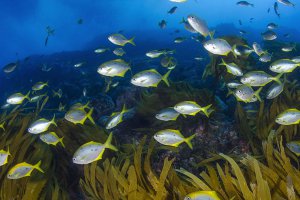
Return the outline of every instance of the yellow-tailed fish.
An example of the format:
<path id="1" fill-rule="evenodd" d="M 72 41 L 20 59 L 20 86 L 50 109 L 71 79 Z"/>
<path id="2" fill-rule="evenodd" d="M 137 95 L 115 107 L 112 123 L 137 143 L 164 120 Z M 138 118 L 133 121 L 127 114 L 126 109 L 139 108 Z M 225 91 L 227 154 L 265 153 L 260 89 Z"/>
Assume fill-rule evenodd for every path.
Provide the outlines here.
<path id="1" fill-rule="evenodd" d="M 176 147 L 178 147 L 181 143 L 186 142 L 189 147 L 189 148 L 193 149 L 193 147 L 191 141 L 195 136 L 197 134 L 193 134 L 192 136 L 186 138 L 179 132 L 181 131 L 170 129 L 166 129 L 158 132 L 154 135 L 154 139 L 158 142 L 164 145 Z"/>
<path id="2" fill-rule="evenodd" d="M 157 119 L 164 121 L 176 121 L 178 117 L 180 114 L 180 113 L 176 111 L 173 107 L 169 107 L 171 108 L 166 108 L 158 112 L 155 116 Z"/>
<path id="3" fill-rule="evenodd" d="M 127 71 L 131 69 L 130 68 L 129 64 L 124 61 L 125 60 L 119 59 L 115 59 L 117 60 L 112 60 L 104 63 L 98 67 L 97 72 L 102 75 L 110 77 L 124 77 Z"/>
<path id="4" fill-rule="evenodd" d="M 74 109 L 82 110 L 89 109 L 90 111 L 91 107 L 89 106 L 90 102 L 88 101 L 87 103 L 83 105 L 84 104 L 78 103 L 73 104 L 70 108 L 70 110 L 76 110 Z"/>
<path id="5" fill-rule="evenodd" d="M 111 132 L 107 140 L 104 144 L 92 141 L 85 144 L 79 147 L 74 154 L 73 159 L 73 163 L 78 164 L 88 164 L 98 160 L 102 159 L 103 154 L 106 148 L 110 149 L 114 151 L 118 151 L 118 149 L 114 146 L 111 144 L 112 140 L 112 134 Z"/>
<path id="6" fill-rule="evenodd" d="M 25 95 L 24 95 L 21 93 L 17 93 L 13 94 L 7 98 L 6 102 L 9 104 L 13 105 L 17 105 L 22 104 L 25 99 L 31 100 L 30 99 L 29 97 L 30 91 Z"/>
<path id="7" fill-rule="evenodd" d="M 290 125 L 299 124 L 300 122 L 300 111 L 298 109 L 292 108 L 293 109 L 288 109 L 281 113 L 276 117 L 275 122 L 282 125 Z"/>
<path id="8" fill-rule="evenodd" d="M 58 111 L 64 111 L 65 110 L 65 106 L 67 105 L 64 105 L 60 102 L 58 109 Z"/>
<path id="9" fill-rule="evenodd" d="M 72 109 L 68 111 L 65 115 L 65 118 L 66 120 L 75 124 L 82 124 L 82 126 L 87 119 L 89 119 L 94 125 L 95 123 L 92 117 L 93 107 L 92 110 L 91 108 L 87 114 L 86 111 L 82 109 Z"/>
<path id="10" fill-rule="evenodd" d="M 32 90 L 35 91 L 42 90 L 44 87 L 48 86 L 48 82 L 37 82 L 36 84 L 32 86 Z"/>
<path id="11" fill-rule="evenodd" d="M 288 142 L 286 145 L 290 151 L 291 151 L 297 155 L 299 158 L 300 154 L 300 141 L 290 141 L 292 142 Z"/>
<path id="12" fill-rule="evenodd" d="M 261 44 L 259 44 L 256 42 L 254 42 L 252 46 L 254 50 L 254 52 L 259 56 L 261 56 L 266 52 L 264 51 L 263 50 L 260 45 Z"/>
<path id="13" fill-rule="evenodd" d="M 39 136 L 41 140 L 47 144 L 56 146 L 58 142 L 59 144 L 59 141 L 64 148 L 65 146 L 63 142 L 63 139 L 64 137 L 59 138 L 55 132 L 47 132 L 49 133 L 44 133 Z"/>
<path id="14" fill-rule="evenodd" d="M 267 90 L 266 94 L 266 98 L 269 99 L 273 99 L 280 95 L 283 91 L 284 87 L 284 84 L 273 83 L 269 89 Z"/>
<path id="15" fill-rule="evenodd" d="M 7 148 L 7 151 L 3 150 L 4 149 L 0 150 L 0 166 L 1 166 L 5 165 L 8 161 L 8 156 L 10 156 L 11 155 L 9 151 L 9 148 Z"/>
<path id="16" fill-rule="evenodd" d="M 234 63 L 226 63 L 222 58 L 222 63 L 218 64 L 221 65 L 222 65 L 226 67 L 228 73 L 229 73 L 236 76 L 243 76 L 243 73 L 241 69 Z"/>
<path id="17" fill-rule="evenodd" d="M 184 101 L 175 105 L 174 108 L 176 111 L 184 115 L 190 115 L 194 116 L 201 111 L 202 111 L 208 118 L 211 113 L 213 111 L 211 110 L 210 109 L 212 105 L 213 104 L 210 104 L 204 107 L 202 107 L 195 102 L 193 101 Z"/>
<path id="18" fill-rule="evenodd" d="M 30 101 L 31 103 L 36 102 L 40 100 L 44 97 L 48 95 L 47 94 L 46 92 L 45 94 L 39 95 L 34 96 L 30 98 Z"/>
<path id="19" fill-rule="evenodd" d="M 280 79 L 283 74 L 282 73 L 277 75 L 276 77 L 272 77 L 272 76 L 263 71 L 252 71 L 247 73 L 241 78 L 241 82 L 244 84 L 248 84 L 247 85 L 256 87 L 259 86 L 264 86 L 272 81 L 274 81 L 278 83 L 278 84 L 282 84 L 280 80 Z"/>
<path id="20" fill-rule="evenodd" d="M 113 53 L 118 56 L 123 56 L 125 53 L 126 55 L 126 53 L 123 48 L 118 48 L 114 50 L 113 49 Z"/>
<path id="21" fill-rule="evenodd" d="M 33 170 L 35 169 L 43 173 L 45 172 L 40 168 L 41 162 L 40 160 L 37 164 L 33 165 L 29 164 L 25 162 L 20 163 L 16 165 L 10 169 L 7 175 L 7 178 L 12 179 L 17 179 L 25 177 L 30 176 Z"/>
<path id="22" fill-rule="evenodd" d="M 240 85 L 242 86 L 238 86 L 235 91 L 233 91 L 229 90 L 229 92 L 227 96 L 231 94 L 233 94 L 236 98 L 238 101 L 242 101 L 246 103 L 254 102 L 258 100 L 261 101 L 262 101 L 259 94 L 261 92 L 262 88 L 261 86 L 257 91 L 255 91 L 250 87 L 252 86 L 246 85 Z"/>
<path id="23" fill-rule="evenodd" d="M 125 105 L 124 105 L 121 112 L 116 112 L 112 113 L 110 117 L 106 126 L 106 129 L 111 129 L 115 127 L 123 121 L 123 118 L 124 114 L 129 110 L 127 110 Z"/>
<path id="24" fill-rule="evenodd" d="M 123 46 L 124 46 L 128 43 L 129 43 L 135 46 L 134 39 L 134 37 L 130 39 L 128 39 L 124 36 L 121 34 L 113 34 L 109 36 L 108 39 L 111 42 L 116 45 Z"/>
<path id="25" fill-rule="evenodd" d="M 221 200 L 218 196 L 216 192 L 214 191 L 199 191 L 191 193 L 186 196 L 185 196 L 184 200 Z"/>
<path id="26" fill-rule="evenodd" d="M 163 81 L 169 86 L 170 85 L 168 79 L 169 76 L 171 72 L 171 70 L 170 70 L 164 75 L 163 76 L 154 69 L 149 69 L 151 70 L 145 70 L 134 75 L 131 80 L 131 83 L 134 85 L 142 87 L 157 87 L 160 82 Z"/>
<path id="27" fill-rule="evenodd" d="M 229 43 L 225 40 L 223 39 L 219 39 L 219 38 L 217 39 L 213 39 L 209 40 L 204 43 L 204 48 L 209 52 L 215 55 L 218 55 L 227 56 L 231 51 L 236 58 L 236 55 L 234 51 L 235 47 L 231 47 Z"/>
<path id="28" fill-rule="evenodd" d="M 205 37 L 210 36 L 210 38 L 213 38 L 214 32 L 210 32 L 210 30 L 209 30 L 207 25 L 206 22 L 195 15 L 189 15 L 187 18 L 187 20 L 192 27 L 192 28 Z"/>
<path id="29" fill-rule="evenodd" d="M 269 68 L 272 71 L 278 73 L 290 73 L 294 71 L 294 69 L 296 69 L 299 65 L 300 67 L 300 63 L 297 63 L 289 59 L 281 59 L 279 60 L 278 60 L 272 63 Z"/>
<path id="30" fill-rule="evenodd" d="M 56 97 L 61 98 L 62 96 L 62 90 L 60 89 L 59 88 L 57 92 L 53 90 L 52 89 L 53 95 L 53 97 Z"/>
<path id="31" fill-rule="evenodd" d="M 44 118 L 42 118 L 38 120 L 37 120 L 30 125 L 28 129 L 28 132 L 32 134 L 39 134 L 43 132 L 47 131 L 51 124 L 55 125 L 56 126 L 58 125 L 55 122 L 55 114 L 52 119 L 51 121 L 50 119 L 50 121 Z"/>

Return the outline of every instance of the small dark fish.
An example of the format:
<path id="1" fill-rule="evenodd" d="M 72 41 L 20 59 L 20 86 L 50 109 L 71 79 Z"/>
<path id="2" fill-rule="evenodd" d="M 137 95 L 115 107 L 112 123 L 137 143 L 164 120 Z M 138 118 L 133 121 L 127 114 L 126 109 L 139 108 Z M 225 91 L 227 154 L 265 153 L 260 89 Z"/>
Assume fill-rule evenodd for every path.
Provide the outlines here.
<path id="1" fill-rule="evenodd" d="M 77 24 L 81 25 L 82 23 L 83 25 L 83 19 L 79 19 L 77 22 Z"/>
<path id="2" fill-rule="evenodd" d="M 178 33 L 180 33 L 180 31 L 181 30 L 177 29 L 173 32 Z"/>
<path id="3" fill-rule="evenodd" d="M 253 22 L 254 18 L 250 18 L 249 21 L 251 24 Z"/>
<path id="4" fill-rule="evenodd" d="M 278 3 L 276 1 L 274 4 L 274 9 L 275 13 L 279 18 L 280 16 L 280 14 L 278 12 Z"/>
<path id="5" fill-rule="evenodd" d="M 172 7 L 168 12 L 170 14 L 174 14 L 176 11 L 178 7 L 176 6 Z"/>
<path id="6" fill-rule="evenodd" d="M 289 38 L 291 36 L 289 35 L 291 34 L 287 33 L 283 35 L 285 38 Z"/>
<path id="7" fill-rule="evenodd" d="M 252 4 L 246 1 L 240 1 L 236 3 L 237 5 L 244 6 L 249 6 L 254 7 L 254 4 Z"/>
<path id="8" fill-rule="evenodd" d="M 159 22 L 159 26 L 162 30 L 163 29 L 166 27 L 167 23 L 165 20 L 161 20 L 163 21 Z"/>
<path id="9" fill-rule="evenodd" d="M 242 27 L 242 22 L 243 21 L 239 20 L 239 23 Z"/>
<path id="10" fill-rule="evenodd" d="M 45 41 L 45 46 L 47 46 L 48 42 L 49 36 L 53 36 L 55 32 L 55 29 L 53 29 L 49 26 L 46 27 L 47 35 Z"/>
<path id="11" fill-rule="evenodd" d="M 247 32 L 243 30 L 239 30 L 239 33 L 242 35 L 246 34 Z"/>
<path id="12" fill-rule="evenodd" d="M 14 71 L 16 69 L 17 65 L 17 63 L 10 63 L 8 64 L 3 67 L 3 71 L 6 73 L 10 73 Z"/>
<path id="13" fill-rule="evenodd" d="M 270 13 L 270 8 L 268 8 L 267 12 Z"/>

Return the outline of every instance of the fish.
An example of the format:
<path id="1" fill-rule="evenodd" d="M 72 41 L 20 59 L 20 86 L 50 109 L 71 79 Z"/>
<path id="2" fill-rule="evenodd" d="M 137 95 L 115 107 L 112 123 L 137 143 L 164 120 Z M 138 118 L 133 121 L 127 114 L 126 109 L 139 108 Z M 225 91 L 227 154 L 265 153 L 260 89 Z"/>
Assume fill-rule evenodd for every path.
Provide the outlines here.
<path id="1" fill-rule="evenodd" d="M 247 33 L 246 31 L 240 29 L 239 32 L 242 36 L 243 35 Z"/>
<path id="2" fill-rule="evenodd" d="M 205 37 L 200 34 L 196 35 L 192 35 L 191 38 L 192 39 L 196 41 L 196 42 L 203 43 L 205 39 Z"/>
<path id="3" fill-rule="evenodd" d="M 252 71 L 247 73 L 240 79 L 241 83 L 246 84 L 250 86 L 258 87 L 259 86 L 264 86 L 269 83 L 273 81 L 278 82 L 276 83 L 282 84 L 280 80 L 280 79 L 283 74 L 283 73 L 278 74 L 276 77 L 272 77 L 272 76 L 263 71 Z"/>
<path id="4" fill-rule="evenodd" d="M 194 134 L 186 138 L 182 135 L 180 131 L 172 129 L 167 129 L 159 131 L 154 135 L 154 139 L 161 144 L 169 146 L 177 147 L 184 142 L 188 145 L 190 149 L 194 149 L 193 148 L 191 141 L 196 135 L 197 134 Z"/>
<path id="5" fill-rule="evenodd" d="M 41 172 L 42 173 L 44 173 L 44 171 L 40 168 L 41 162 L 40 160 L 37 164 L 33 165 L 29 164 L 25 162 L 20 163 L 11 168 L 8 173 L 7 176 L 8 179 L 19 179 L 25 177 L 30 176 L 33 170 L 35 169 Z"/>
<path id="6" fill-rule="evenodd" d="M 233 82 L 230 82 L 226 84 L 227 86 L 227 87 L 235 89 L 240 86 L 243 85 L 243 84 L 236 81 L 231 81 Z"/>
<path id="7" fill-rule="evenodd" d="M 8 103 L 7 103 L 3 105 L 2 104 L 1 109 L 7 109 L 12 105 Z"/>
<path id="8" fill-rule="evenodd" d="M 122 56 L 127 53 L 121 48 L 116 48 L 118 49 L 113 50 L 113 53 L 118 56 Z"/>
<path id="9" fill-rule="evenodd" d="M 281 59 L 279 60 L 278 60 L 272 63 L 269 68 L 272 71 L 278 73 L 289 73 L 293 72 L 296 67 L 300 66 L 300 63 L 296 63 L 289 59 Z"/>
<path id="10" fill-rule="evenodd" d="M 239 20 L 239 25 L 242 26 L 242 22 L 243 21 Z"/>
<path id="11" fill-rule="evenodd" d="M 128 63 L 121 59 L 116 59 L 114 60 L 113 60 L 106 62 L 102 64 L 98 67 L 97 72 L 102 75 L 110 77 L 124 77 L 127 71 L 131 69 Z"/>
<path id="12" fill-rule="evenodd" d="M 227 56 L 230 52 L 234 52 L 233 53 L 236 58 L 236 55 L 233 49 L 227 41 L 223 39 L 213 39 L 206 41 L 204 44 L 204 48 L 211 53 L 216 55 L 220 55 Z"/>
<path id="13" fill-rule="evenodd" d="M 89 119 L 94 125 L 95 123 L 92 117 L 93 109 L 94 108 L 90 109 L 88 113 L 86 113 L 84 109 L 73 109 L 75 108 L 71 109 L 65 114 L 64 118 L 68 121 L 75 124 L 82 124 L 82 126 L 87 119 Z"/>
<path id="14" fill-rule="evenodd" d="M 48 81 L 46 82 L 38 82 L 34 85 L 32 87 L 33 92 L 34 91 L 38 91 L 43 89 L 44 87 L 48 86 Z"/>
<path id="15" fill-rule="evenodd" d="M 182 3 L 188 1 L 186 0 L 168 0 L 171 2 Z"/>
<path id="16" fill-rule="evenodd" d="M 61 144 L 64 148 L 65 146 L 63 142 L 63 139 L 64 137 L 59 138 L 55 132 L 50 132 L 46 133 L 40 134 L 39 138 L 44 142 L 47 144 L 56 146 L 58 143 L 62 143 Z"/>
<path id="17" fill-rule="evenodd" d="M 226 63 L 223 58 L 222 61 L 219 65 L 222 65 L 226 67 L 228 73 L 229 73 L 236 76 L 243 76 L 243 73 L 241 69 L 234 63 Z"/>
<path id="18" fill-rule="evenodd" d="M 174 43 L 181 43 L 185 41 L 186 40 L 188 39 L 185 37 L 178 37 L 174 39 Z"/>
<path id="19" fill-rule="evenodd" d="M 85 111 L 85 109 L 89 109 L 90 111 L 91 107 L 89 106 L 90 102 L 87 102 L 87 103 L 83 105 L 84 104 L 78 103 L 73 104 L 70 108 L 70 110 L 81 110 Z"/>
<path id="20" fill-rule="evenodd" d="M 275 122 L 282 125 L 290 125 L 299 124 L 300 122 L 300 112 L 299 110 L 295 108 L 291 108 L 286 110 L 281 113 L 276 117 Z"/>
<path id="21" fill-rule="evenodd" d="M 277 0 L 278 2 L 284 5 L 289 6 L 296 7 L 294 6 L 296 5 L 288 0 Z"/>
<path id="22" fill-rule="evenodd" d="M 103 154 L 105 151 L 105 149 L 110 149 L 114 151 L 118 151 L 117 147 L 116 147 L 111 144 L 112 140 L 112 134 L 111 132 L 108 138 L 104 144 L 92 141 L 84 144 L 77 149 L 74 154 L 72 159 L 73 161 L 73 163 L 82 165 L 91 163 L 96 161 L 102 159 Z"/>
<path id="23" fill-rule="evenodd" d="M 161 29 L 162 29 L 166 28 L 167 24 L 168 23 L 164 20 L 161 20 L 158 24 Z"/>
<path id="24" fill-rule="evenodd" d="M 97 48 L 99 49 L 95 49 L 94 52 L 94 53 L 99 54 L 103 53 L 110 50 L 109 48 Z"/>
<path id="25" fill-rule="evenodd" d="M 86 62 L 82 62 L 74 64 L 74 67 L 77 68 L 81 67 L 86 64 L 84 63 Z"/>
<path id="26" fill-rule="evenodd" d="M 16 67 L 17 69 L 18 63 L 10 63 L 6 65 L 3 67 L 3 72 L 8 74 L 9 73 L 13 73 L 11 72 L 15 71 Z"/>
<path id="27" fill-rule="evenodd" d="M 4 131 L 5 131 L 4 124 L 5 126 L 5 121 L 4 121 L 0 124 L 0 128 Z"/>
<path id="28" fill-rule="evenodd" d="M 257 100 L 262 101 L 259 95 L 262 89 L 262 87 L 261 87 L 256 91 L 253 90 L 252 87 L 244 84 L 242 85 L 237 87 L 235 91 L 231 92 L 233 91 L 229 90 L 228 95 L 233 94 L 239 102 L 240 101 L 245 102 L 245 103 L 249 103 L 257 101 Z"/>
<path id="29" fill-rule="evenodd" d="M 25 99 L 29 100 L 30 102 L 29 94 L 30 96 L 30 91 L 25 95 L 24 95 L 21 93 L 15 93 L 8 97 L 6 101 L 9 104 L 13 105 L 17 105 L 22 104 Z"/>
<path id="30" fill-rule="evenodd" d="M 254 42 L 252 46 L 254 50 L 254 52 L 259 56 L 263 56 L 261 55 L 265 53 L 265 51 L 263 51 L 263 50 L 260 45 L 261 44 L 259 44 L 256 42 Z"/>
<path id="31" fill-rule="evenodd" d="M 284 52 L 290 52 L 294 50 L 296 50 L 296 44 L 287 44 L 280 49 Z"/>
<path id="32" fill-rule="evenodd" d="M 57 92 L 53 90 L 52 89 L 53 97 L 56 97 L 61 98 L 62 96 L 62 90 L 60 89 L 59 88 Z"/>
<path id="33" fill-rule="evenodd" d="M 83 96 L 86 97 L 87 93 L 87 89 L 85 87 L 83 90 Z"/>
<path id="34" fill-rule="evenodd" d="M 83 19 L 79 19 L 76 21 L 78 22 L 76 23 L 80 25 L 83 24 Z"/>
<path id="35" fill-rule="evenodd" d="M 210 104 L 204 107 L 202 107 L 195 102 L 193 101 L 184 101 L 179 103 L 174 106 L 174 109 L 181 114 L 185 115 L 189 115 L 194 116 L 198 113 L 201 112 L 203 112 L 208 118 L 212 112 L 211 108 L 212 106 L 212 104 Z"/>
<path id="36" fill-rule="evenodd" d="M 280 95 L 283 91 L 284 87 L 284 84 L 273 83 L 269 89 L 267 90 L 266 94 L 266 98 L 269 99 L 273 99 Z"/>
<path id="37" fill-rule="evenodd" d="M 123 46 L 124 46 L 129 43 L 130 45 L 131 43 L 134 47 L 136 45 L 134 41 L 134 37 L 130 39 L 127 39 L 126 37 L 119 33 L 115 34 L 113 34 L 108 36 L 108 40 L 112 43 L 116 45 Z"/>
<path id="38" fill-rule="evenodd" d="M 270 30 L 269 30 L 265 31 L 265 32 L 261 34 L 264 40 L 266 40 L 271 41 L 276 39 L 277 37 L 276 33 Z"/>
<path id="39" fill-rule="evenodd" d="M 128 112 L 128 110 L 126 108 L 125 103 L 124 105 L 121 112 L 116 112 L 112 113 L 107 123 L 106 128 L 107 129 L 111 129 L 115 127 L 122 122 L 123 122 L 123 117 L 126 112 Z"/>
<path id="40" fill-rule="evenodd" d="M 0 150 L 0 166 L 2 166 L 6 164 L 7 164 L 8 160 L 8 156 L 12 156 L 11 155 L 9 151 L 9 147 L 8 146 L 7 151 L 3 150 L 4 149 Z"/>
<path id="41" fill-rule="evenodd" d="M 168 12 L 170 14 L 174 14 L 176 11 L 178 7 L 176 6 L 172 7 Z"/>
<path id="42" fill-rule="evenodd" d="M 153 50 L 148 52 L 147 51 L 146 56 L 152 58 L 157 58 L 161 56 L 161 55 L 172 54 L 174 53 L 174 50 L 169 51 L 165 50 Z"/>
<path id="43" fill-rule="evenodd" d="M 300 63 L 300 56 L 295 56 L 297 57 L 294 57 L 290 60 L 296 63 Z"/>
<path id="44" fill-rule="evenodd" d="M 280 15 L 278 11 L 278 3 L 276 1 L 274 4 L 274 11 L 277 16 L 280 17 Z"/>
<path id="45" fill-rule="evenodd" d="M 246 57 L 250 55 L 253 51 L 254 53 L 254 49 L 251 48 L 247 45 L 235 45 L 233 49 L 234 53 L 238 56 L 246 56 Z"/>
<path id="46" fill-rule="evenodd" d="M 267 13 L 270 13 L 271 8 L 268 8 Z"/>
<path id="47" fill-rule="evenodd" d="M 216 192 L 217 191 L 199 191 L 191 193 L 186 196 L 185 196 L 184 200 L 221 200 L 218 196 Z"/>
<path id="48" fill-rule="evenodd" d="M 170 108 L 166 108 L 162 110 L 161 110 L 155 115 L 156 119 L 163 121 L 176 121 L 178 117 L 181 114 L 177 112 L 173 107 L 168 107 Z"/>
<path id="49" fill-rule="evenodd" d="M 245 6 L 249 6 L 254 7 L 254 4 L 250 3 L 246 1 L 240 1 L 236 3 L 236 5 Z"/>
<path id="50" fill-rule="evenodd" d="M 193 28 L 187 20 L 184 19 L 186 18 L 183 18 L 180 23 L 183 24 L 184 24 L 184 26 L 185 30 L 186 30 L 191 33 L 196 33 L 198 32 L 194 29 Z"/>
<path id="51" fill-rule="evenodd" d="M 278 28 L 278 25 L 274 23 L 269 23 L 267 26 L 267 27 L 269 30 L 273 30 Z"/>
<path id="52" fill-rule="evenodd" d="M 60 102 L 58 109 L 59 112 L 60 110 L 60 112 L 65 110 L 65 106 L 67 105 L 64 105 Z"/>
<path id="53" fill-rule="evenodd" d="M 154 69 L 149 69 L 151 70 L 145 70 L 138 73 L 133 76 L 131 80 L 131 83 L 136 86 L 145 87 L 157 87 L 158 85 L 161 81 L 165 82 L 167 86 L 170 86 L 168 79 L 169 76 L 172 70 L 170 70 L 164 75 L 163 76 Z"/>
<path id="54" fill-rule="evenodd" d="M 259 59 L 260 61 L 266 63 L 271 61 L 272 59 L 272 54 L 271 54 L 267 52 L 266 52 L 262 54 Z"/>
<path id="55" fill-rule="evenodd" d="M 292 142 L 288 142 L 286 145 L 288 149 L 299 157 L 300 155 L 300 141 L 290 141 Z"/>
<path id="56" fill-rule="evenodd" d="M 213 38 L 214 32 L 210 32 L 210 31 L 205 21 L 201 19 L 195 15 L 189 15 L 187 18 L 188 23 L 190 24 L 192 28 L 198 32 L 200 34 L 206 38 L 208 36 L 210 36 L 210 38 Z"/>
<path id="57" fill-rule="evenodd" d="M 48 72 L 52 70 L 52 67 L 48 67 L 48 65 L 47 64 L 43 64 L 41 68 L 42 71 L 44 72 Z"/>
<path id="58" fill-rule="evenodd" d="M 43 132 L 47 131 L 51 124 L 55 125 L 57 128 L 57 125 L 55 121 L 55 114 L 52 119 L 50 121 L 44 118 L 42 118 L 33 122 L 34 123 L 31 123 L 28 129 L 28 132 L 32 134 L 39 134 Z"/>
<path id="59" fill-rule="evenodd" d="M 30 98 L 30 102 L 32 103 L 40 101 L 43 97 L 47 96 L 47 93 L 41 95 L 37 95 Z"/>

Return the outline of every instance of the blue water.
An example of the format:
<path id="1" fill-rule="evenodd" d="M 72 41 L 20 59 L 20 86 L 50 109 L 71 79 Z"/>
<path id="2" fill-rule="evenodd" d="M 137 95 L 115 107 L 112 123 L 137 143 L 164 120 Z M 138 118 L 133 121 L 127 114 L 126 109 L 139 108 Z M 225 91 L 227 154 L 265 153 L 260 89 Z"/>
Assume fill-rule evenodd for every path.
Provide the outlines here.
<path id="1" fill-rule="evenodd" d="M 0 2 L 0 41 L 1 47 L 0 58 L 0 65 L 2 66 L 9 62 L 34 54 L 48 54 L 61 51 L 85 50 L 101 46 L 106 46 L 110 44 L 106 39 L 107 35 L 123 29 L 128 37 L 135 35 L 138 47 L 142 46 L 151 48 L 155 44 L 163 42 L 169 43 L 175 37 L 168 34 L 177 29 L 182 29 L 181 35 L 189 35 L 178 22 L 189 14 L 193 13 L 206 20 L 210 27 L 215 27 L 223 23 L 228 23 L 234 25 L 238 30 L 240 27 L 237 20 L 241 19 L 243 23 L 242 30 L 251 30 L 251 39 L 260 40 L 260 33 L 264 31 L 266 25 L 270 22 L 278 23 L 279 27 L 278 34 L 291 33 L 290 41 L 300 41 L 300 27 L 298 26 L 300 15 L 300 11 L 296 1 L 296 7 L 294 8 L 279 4 L 280 19 L 276 16 L 273 10 L 274 0 L 252 0 L 251 3 L 255 4 L 255 8 L 247 7 L 240 7 L 234 4 L 238 1 L 230 0 L 189 0 L 185 3 L 173 3 L 166 0 L 62 0 L 31 0 L 23 1 L 19 0 L 13 1 L 4 0 Z M 48 46 L 44 46 L 47 25 L 55 29 L 55 35 L 49 39 Z M 163 19 L 167 20 L 167 28 L 161 31 L 157 23 Z M 178 7 L 177 12 L 172 15 L 167 14 L 168 10 L 175 5 Z M 223 29 L 218 31 L 222 34 L 231 33 L 239 33 L 235 30 Z M 79 19 L 83 19 L 83 24 L 79 25 L 77 23 Z M 251 17 L 255 18 L 252 23 L 248 22 Z M 268 8 L 271 8 L 270 14 L 266 13 Z"/>

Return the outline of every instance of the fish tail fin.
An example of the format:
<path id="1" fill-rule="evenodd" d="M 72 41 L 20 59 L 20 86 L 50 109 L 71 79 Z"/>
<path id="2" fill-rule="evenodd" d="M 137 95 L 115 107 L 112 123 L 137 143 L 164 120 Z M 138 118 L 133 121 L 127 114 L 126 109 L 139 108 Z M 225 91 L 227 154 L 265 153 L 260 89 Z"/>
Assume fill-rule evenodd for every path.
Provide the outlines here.
<path id="1" fill-rule="evenodd" d="M 209 32 L 209 35 L 211 39 L 214 39 L 215 31 L 216 30 Z"/>
<path id="2" fill-rule="evenodd" d="M 256 92 L 255 90 L 254 97 L 255 95 L 260 102 L 262 101 L 262 100 L 259 94 L 263 88 L 264 87 L 260 87 Z"/>
<path id="3" fill-rule="evenodd" d="M 132 37 L 132 38 L 128 40 L 128 43 L 133 44 L 131 45 L 136 46 L 135 42 L 134 41 L 135 37 Z"/>
<path id="4" fill-rule="evenodd" d="M 210 107 L 211 109 L 212 104 L 209 104 L 208 106 L 201 108 L 201 110 L 208 118 L 209 116 L 211 113 L 212 112 L 209 112 Z"/>
<path id="5" fill-rule="evenodd" d="M 38 163 L 33 166 L 34 168 L 43 173 L 45 172 L 40 168 L 41 162 L 40 160 Z"/>
<path id="6" fill-rule="evenodd" d="M 186 22 L 185 18 L 183 17 L 181 21 L 178 23 L 182 24 Z"/>
<path id="7" fill-rule="evenodd" d="M 87 118 L 94 124 L 95 124 L 95 122 L 93 118 L 92 119 L 93 108 L 91 108 L 87 114 Z"/>
<path id="8" fill-rule="evenodd" d="M 55 121 L 55 113 L 54 115 L 50 122 L 52 122 L 50 123 L 56 126 L 57 126 L 57 125 Z"/>
<path id="9" fill-rule="evenodd" d="M 169 70 L 162 78 L 162 79 L 166 84 L 169 88 L 170 84 L 168 78 L 172 70 Z"/>
<path id="10" fill-rule="evenodd" d="M 191 141 L 196 135 L 197 134 L 193 134 L 193 135 L 185 139 L 186 144 L 188 145 L 190 149 L 194 149 L 193 148 Z"/>
<path id="11" fill-rule="evenodd" d="M 120 114 L 121 116 L 120 122 L 124 121 L 123 120 L 123 117 L 126 112 L 128 111 L 126 107 L 126 104 L 124 104 L 122 110 Z"/>
<path id="12" fill-rule="evenodd" d="M 6 121 L 2 122 L 0 125 L 0 128 L 2 128 L 4 132 L 5 130 L 4 126 L 5 122 Z"/>
<path id="13" fill-rule="evenodd" d="M 115 147 L 115 146 L 111 144 L 112 140 L 112 133 L 110 133 L 109 136 L 106 141 L 104 145 L 106 149 L 107 148 L 108 148 L 114 151 L 118 151 L 117 147 Z"/>
<path id="14" fill-rule="evenodd" d="M 65 146 L 63 142 L 64 136 L 60 138 L 59 141 L 61 143 L 62 147 L 66 148 L 65 147 Z"/>
<path id="15" fill-rule="evenodd" d="M 25 96 L 25 98 L 29 100 L 30 102 L 29 94 L 30 96 L 30 92 L 29 90 Z"/>
<path id="16" fill-rule="evenodd" d="M 226 66 L 227 64 L 224 60 L 222 57 L 221 62 L 219 65 L 221 65 Z"/>
<path id="17" fill-rule="evenodd" d="M 282 83 L 280 80 L 280 79 L 283 74 L 284 73 L 281 73 L 279 74 L 273 78 L 274 81 L 281 85 Z"/>
<path id="18" fill-rule="evenodd" d="M 255 7 L 254 4 L 250 4 L 251 7 Z"/>
<path id="19" fill-rule="evenodd" d="M 235 51 L 234 50 L 236 49 L 237 45 L 235 43 L 232 48 L 232 52 L 235 58 L 237 58 L 237 55 Z"/>
<path id="20" fill-rule="evenodd" d="M 227 97 L 234 94 L 234 92 L 229 88 L 228 87 L 228 92 L 226 96 Z"/>
<path id="21" fill-rule="evenodd" d="M 45 84 L 45 86 L 50 86 L 48 85 L 49 81 L 48 80 Z"/>

